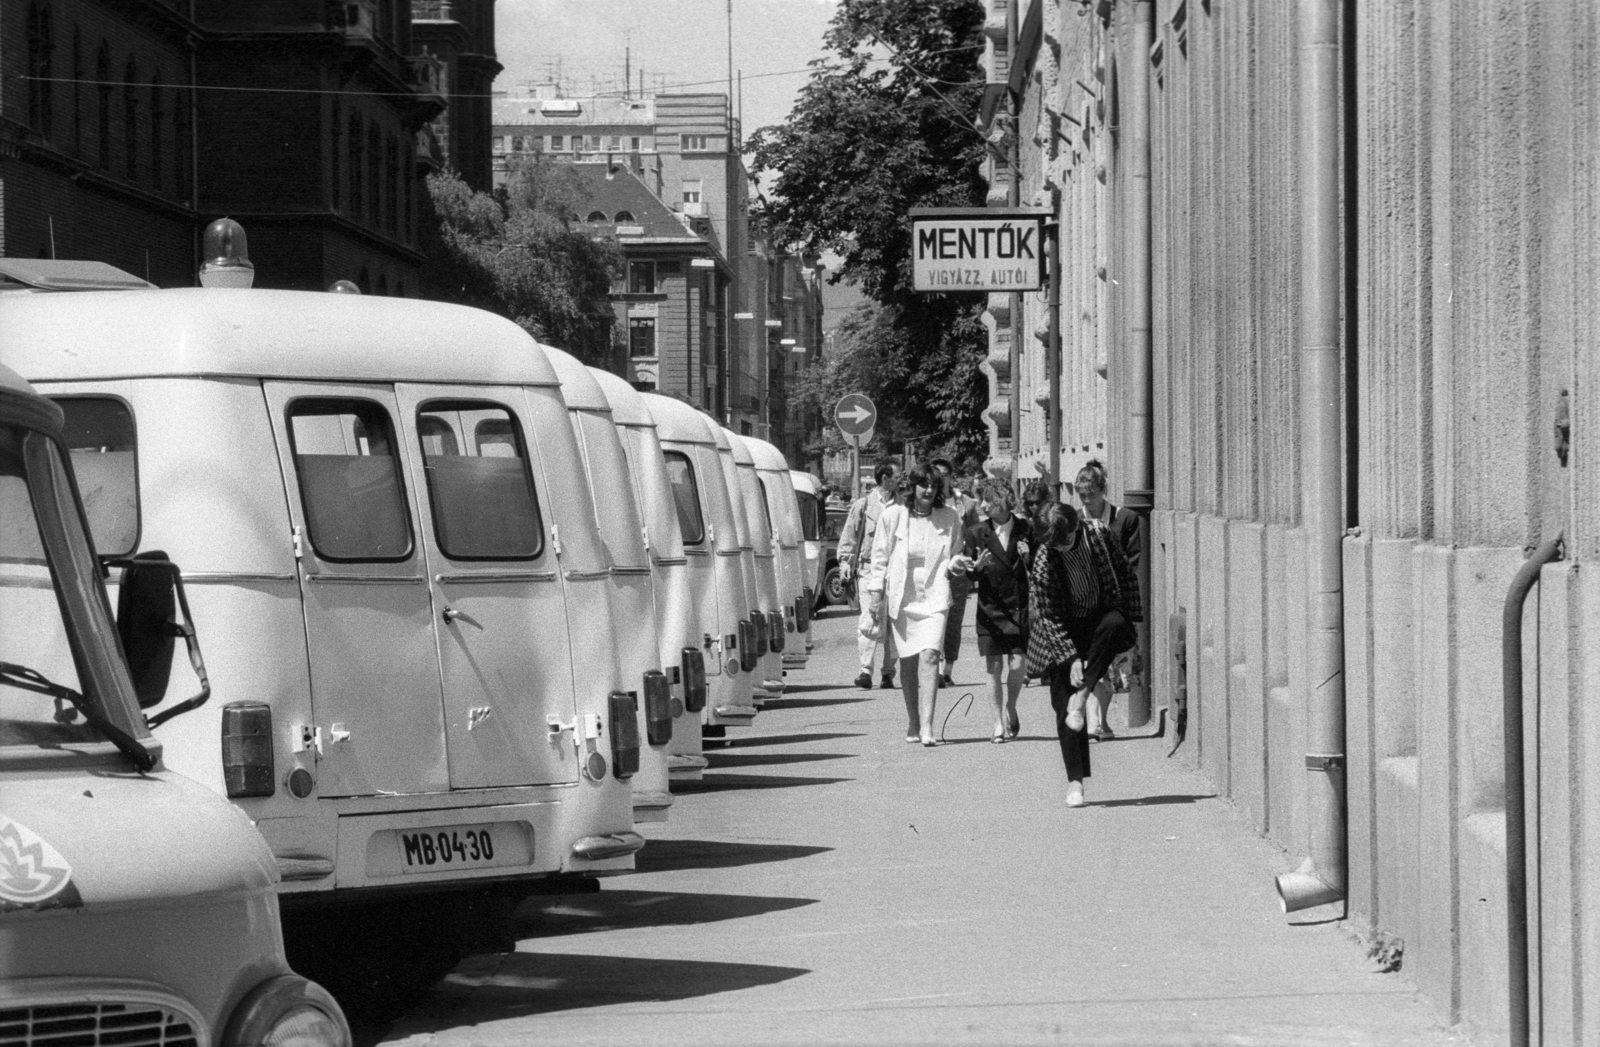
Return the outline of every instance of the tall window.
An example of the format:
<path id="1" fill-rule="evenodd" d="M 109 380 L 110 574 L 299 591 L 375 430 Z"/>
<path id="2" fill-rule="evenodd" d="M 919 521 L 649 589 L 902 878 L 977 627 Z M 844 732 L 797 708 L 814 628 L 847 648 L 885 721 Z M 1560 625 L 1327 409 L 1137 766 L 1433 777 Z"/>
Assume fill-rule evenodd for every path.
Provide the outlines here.
<path id="1" fill-rule="evenodd" d="M 110 136 L 111 120 L 111 65 L 108 45 L 102 43 L 97 57 L 96 74 L 98 101 L 98 164 L 103 169 L 109 170 L 111 165 L 111 140 Z"/>
<path id="2" fill-rule="evenodd" d="M 81 28 L 74 24 L 73 33 L 73 41 L 72 72 L 73 146 L 75 154 L 82 157 L 82 81 L 86 78 L 83 62 Z"/>
<path id="3" fill-rule="evenodd" d="M 376 122 L 369 122 L 367 129 L 367 166 L 368 184 L 367 191 L 370 202 L 369 222 L 374 228 L 381 224 L 381 214 L 383 203 L 381 191 L 382 173 L 382 160 L 380 130 Z"/>
<path id="4" fill-rule="evenodd" d="M 176 93 L 175 147 L 174 152 L 177 192 L 180 197 L 188 197 L 190 185 L 190 105 L 191 93 L 180 88 Z"/>
<path id="5" fill-rule="evenodd" d="M 347 140 L 349 152 L 349 181 L 351 189 L 351 206 L 352 216 L 358 219 L 364 217 L 366 209 L 364 168 L 365 146 L 364 130 L 360 116 L 352 113 L 348 119 Z"/>
<path id="6" fill-rule="evenodd" d="M 400 174 L 399 145 L 397 140 L 392 137 L 388 140 L 388 167 L 386 186 L 389 198 L 388 215 L 388 225 L 392 234 L 398 234 L 400 223 L 400 201 L 399 184 Z"/>
<path id="7" fill-rule="evenodd" d="M 125 156 L 126 175 L 129 180 L 136 180 L 138 173 L 138 147 L 139 141 L 137 76 L 138 74 L 135 59 L 131 55 L 125 67 L 123 79 Z"/>
<path id="8" fill-rule="evenodd" d="M 28 71 L 31 78 L 28 83 L 29 124 L 44 139 L 52 139 L 53 123 L 53 63 L 53 31 L 51 10 L 45 3 L 36 2 L 30 7 L 28 21 Z"/>
<path id="9" fill-rule="evenodd" d="M 550 138 L 550 147 L 551 151 L 556 152 L 564 151 L 565 147 L 565 139 L 563 135 L 552 135 Z"/>
<path id="10" fill-rule="evenodd" d="M 329 148 L 330 162 L 330 202 L 333 210 L 340 210 L 343 200 L 343 176 L 342 151 L 344 143 L 341 129 L 342 123 L 342 113 L 336 97 L 331 103 L 330 120 L 330 144 Z"/>
<path id="11" fill-rule="evenodd" d="M 150 125 L 151 129 L 150 146 L 151 179 L 153 188 L 159 192 L 163 187 L 163 151 L 162 144 L 165 131 L 165 114 L 162 78 L 158 70 L 152 77 L 150 89 Z"/>
<path id="12" fill-rule="evenodd" d="M 629 293 L 641 293 L 650 294 L 655 293 L 655 263 L 651 261 L 628 261 L 628 274 L 629 280 L 628 289 Z"/>
<path id="13" fill-rule="evenodd" d="M 702 188 L 703 184 L 701 179 L 684 179 L 682 183 L 682 199 L 685 204 L 697 205 L 702 203 Z"/>

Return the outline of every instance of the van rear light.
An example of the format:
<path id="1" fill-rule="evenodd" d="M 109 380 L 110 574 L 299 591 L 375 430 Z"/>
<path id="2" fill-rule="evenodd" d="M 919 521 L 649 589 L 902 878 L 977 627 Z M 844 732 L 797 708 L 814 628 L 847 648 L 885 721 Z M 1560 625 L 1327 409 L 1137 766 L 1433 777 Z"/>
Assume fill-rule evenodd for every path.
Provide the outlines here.
<path id="1" fill-rule="evenodd" d="M 684 704 L 686 709 L 693 712 L 700 712 L 705 706 L 708 693 L 704 657 L 703 652 L 691 647 L 685 647 L 682 652 L 681 665 Z"/>
<path id="2" fill-rule="evenodd" d="M 655 746 L 665 745 L 672 737 L 671 687 L 666 675 L 657 669 L 645 672 L 643 679 L 644 704 L 646 717 L 646 733 L 648 744 Z"/>
<path id="3" fill-rule="evenodd" d="M 780 653 L 784 650 L 786 641 L 785 636 L 785 615 L 780 611 L 775 611 L 766 615 L 769 627 L 769 646 L 772 651 Z"/>
<path id="4" fill-rule="evenodd" d="M 223 707 L 221 733 L 222 761 L 226 794 L 230 798 L 272 796 L 275 790 L 275 780 L 271 709 L 266 703 L 251 701 L 231 702 Z"/>
<path id="5" fill-rule="evenodd" d="M 760 657 L 756 650 L 756 634 L 753 622 L 746 620 L 741 620 L 738 624 L 738 639 L 739 663 L 744 672 L 752 671 L 756 666 Z"/>
<path id="6" fill-rule="evenodd" d="M 637 719 L 637 699 L 632 693 L 614 692 L 609 697 L 609 707 L 612 732 L 612 759 L 615 776 L 620 779 L 629 778 L 638 771 L 640 764 L 640 743 Z"/>
<path id="7" fill-rule="evenodd" d="M 811 611 L 815 598 L 814 590 L 810 587 L 805 587 L 802 596 L 796 600 L 796 615 L 797 629 L 802 632 L 810 629 L 811 617 Z"/>

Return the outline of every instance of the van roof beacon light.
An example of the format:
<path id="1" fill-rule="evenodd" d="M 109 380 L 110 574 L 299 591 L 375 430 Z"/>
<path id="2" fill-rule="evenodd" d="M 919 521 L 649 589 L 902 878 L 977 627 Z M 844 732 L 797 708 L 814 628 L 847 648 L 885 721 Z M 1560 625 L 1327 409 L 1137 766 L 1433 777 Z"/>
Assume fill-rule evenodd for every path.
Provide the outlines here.
<path id="1" fill-rule="evenodd" d="M 230 218 L 221 218 L 209 224 L 202 237 L 202 254 L 205 260 L 201 265 L 199 277 L 202 286 L 208 288 L 250 288 L 253 282 L 254 268 L 249 259 L 246 234 L 242 226 Z"/>

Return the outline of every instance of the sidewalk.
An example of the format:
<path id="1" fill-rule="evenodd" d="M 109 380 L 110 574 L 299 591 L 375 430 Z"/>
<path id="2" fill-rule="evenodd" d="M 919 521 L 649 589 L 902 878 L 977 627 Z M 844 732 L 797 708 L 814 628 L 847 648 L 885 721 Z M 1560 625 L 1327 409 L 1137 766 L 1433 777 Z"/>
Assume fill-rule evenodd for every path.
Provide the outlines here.
<path id="1" fill-rule="evenodd" d="M 1064 807 L 1064 779 L 1045 689 L 1030 688 L 1021 700 L 1022 739 L 996 746 L 970 630 L 955 689 L 939 698 L 950 744 L 933 749 L 903 743 L 904 711 L 899 692 L 855 691 L 853 617 L 819 620 L 812 662 L 728 749 L 712 749 L 706 780 L 681 791 L 667 824 L 653 827 L 636 875 L 606 881 L 600 895 L 531 899 L 518 911 L 524 925 L 516 954 L 469 958 L 390 1033 L 390 1041 L 412 1044 L 1021 1044 L 1187 1045 L 1466 1044 L 1444 1030 L 1402 973 L 1378 974 L 1350 935 L 1336 924 L 1290 927 L 1278 907 L 1271 877 L 1291 860 L 1258 837 L 1156 738 L 1096 743 L 1085 809 Z"/>

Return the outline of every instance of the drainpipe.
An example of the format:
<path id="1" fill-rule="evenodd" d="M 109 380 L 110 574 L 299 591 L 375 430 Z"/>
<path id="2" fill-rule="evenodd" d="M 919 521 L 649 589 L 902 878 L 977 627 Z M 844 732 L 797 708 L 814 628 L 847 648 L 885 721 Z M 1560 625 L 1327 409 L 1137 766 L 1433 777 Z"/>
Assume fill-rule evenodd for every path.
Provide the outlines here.
<path id="1" fill-rule="evenodd" d="M 1125 165 L 1129 195 L 1125 206 L 1126 354 L 1128 394 L 1124 504 L 1138 513 L 1143 537 L 1138 573 L 1145 604 L 1149 608 L 1151 559 L 1150 518 L 1154 500 L 1152 281 L 1151 209 L 1150 52 L 1153 35 L 1153 3 L 1149 0 L 1134 0 L 1128 24 L 1131 75 L 1119 79 L 1121 117 L 1123 145 L 1119 162 Z M 1129 727 L 1143 726 L 1151 718 L 1147 668 L 1130 692 L 1127 713 Z M 1148 620 L 1138 627 L 1143 666 L 1151 666 Z"/>
<path id="2" fill-rule="evenodd" d="M 1524 760 L 1522 626 L 1525 602 L 1544 565 L 1560 557 L 1561 533 L 1542 544 L 1520 568 L 1510 586 L 1503 609 L 1502 630 L 1504 777 L 1505 808 L 1510 1047 L 1527 1047 L 1530 1041 L 1528 906 L 1526 878 L 1526 829 Z"/>
<path id="3" fill-rule="evenodd" d="M 1303 517 L 1309 548 L 1309 673 L 1312 689 L 1307 702 L 1307 802 L 1309 854 L 1297 871 L 1277 877 L 1277 887 L 1285 913 L 1346 899 L 1347 884 L 1345 780 L 1345 712 L 1342 598 L 1343 482 L 1340 317 L 1341 306 L 1339 129 L 1341 125 L 1338 19 L 1340 0 L 1298 0 L 1297 15 L 1302 43 L 1300 137 L 1302 316 Z"/>

